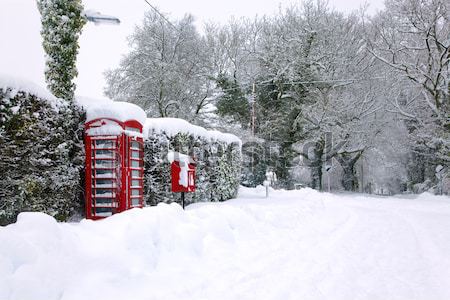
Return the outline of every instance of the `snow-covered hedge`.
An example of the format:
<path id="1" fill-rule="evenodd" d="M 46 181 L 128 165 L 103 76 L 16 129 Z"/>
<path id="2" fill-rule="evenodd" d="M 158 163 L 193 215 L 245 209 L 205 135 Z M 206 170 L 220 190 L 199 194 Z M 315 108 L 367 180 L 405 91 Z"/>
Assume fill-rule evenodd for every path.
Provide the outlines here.
<path id="1" fill-rule="evenodd" d="M 204 129 L 179 119 L 145 119 L 145 113 L 138 107 L 132 104 L 84 99 L 77 99 L 76 106 L 55 97 L 46 90 L 28 82 L 0 75 L 0 225 L 13 222 L 19 213 L 25 211 L 36 211 L 48 213 L 60 220 L 66 220 L 84 205 L 82 194 L 83 188 L 84 160 L 82 138 L 84 121 L 113 115 L 117 119 L 135 119 L 145 124 L 144 132 L 145 146 L 145 196 L 148 204 L 179 201 L 179 196 L 170 192 L 170 164 L 166 156 L 170 150 L 195 156 L 197 167 L 197 191 L 186 196 L 186 203 L 201 201 L 221 201 L 234 197 L 238 190 L 241 162 L 241 141 L 232 135 Z M 87 112 L 87 119 L 83 112 L 84 108 Z"/>
<path id="2" fill-rule="evenodd" d="M 61 220 L 65 220 L 82 206 L 81 196 L 80 172 L 83 166 L 82 127 L 83 117 L 79 108 L 69 104 L 65 101 L 56 98 L 45 90 L 28 82 L 0 75 L 0 224 L 6 224 L 14 221 L 18 213 L 24 211 L 36 211 L 45 212 Z"/>
<path id="3" fill-rule="evenodd" d="M 171 192 L 170 164 L 167 158 L 167 152 L 174 151 L 190 155 L 196 160 L 196 192 L 186 194 L 186 203 L 190 203 L 202 201 L 222 201 L 235 197 L 239 186 L 241 167 L 241 140 L 234 135 L 221 133 L 217 131 L 209 131 L 201 127 L 193 125 L 181 119 L 165 118 L 147 119 L 144 129 L 145 145 L 145 198 L 148 204 L 152 205 L 162 202 L 180 201 L 180 196 Z"/>

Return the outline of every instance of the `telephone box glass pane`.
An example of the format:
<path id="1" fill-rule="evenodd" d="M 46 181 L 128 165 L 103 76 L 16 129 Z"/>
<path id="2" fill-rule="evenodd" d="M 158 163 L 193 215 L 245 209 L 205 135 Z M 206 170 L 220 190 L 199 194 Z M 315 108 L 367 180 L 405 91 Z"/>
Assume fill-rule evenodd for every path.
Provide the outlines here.
<path id="1" fill-rule="evenodd" d="M 137 187 L 141 186 L 141 180 L 132 180 L 132 186 L 137 186 Z"/>
<path id="2" fill-rule="evenodd" d="M 140 152 L 138 151 L 132 151 L 131 153 L 131 157 L 134 158 L 135 158 L 139 159 L 140 157 Z"/>
<path id="3" fill-rule="evenodd" d="M 95 191 L 95 195 L 102 196 L 107 196 L 112 197 L 113 195 L 113 190 L 111 189 L 96 189 Z"/>
<path id="4" fill-rule="evenodd" d="M 112 199 L 110 198 L 96 198 L 95 201 L 97 205 L 105 205 L 112 204 Z"/>
<path id="5" fill-rule="evenodd" d="M 96 187 L 112 187 L 110 188 L 114 187 L 113 181 L 109 179 L 96 179 L 95 182 Z"/>
<path id="6" fill-rule="evenodd" d="M 95 140 L 95 148 L 114 148 L 114 141 L 110 140 Z"/>
<path id="7" fill-rule="evenodd" d="M 134 149 L 138 149 L 141 150 L 142 148 L 142 144 L 136 141 L 132 141 L 131 143 L 131 147 Z"/>
<path id="8" fill-rule="evenodd" d="M 133 178 L 140 178 L 141 176 L 141 171 L 137 170 L 132 170 L 131 174 Z"/>
<path id="9" fill-rule="evenodd" d="M 96 168 L 113 168 L 114 166 L 114 161 L 110 160 L 96 160 L 95 167 Z"/>
<path id="10" fill-rule="evenodd" d="M 93 151 L 93 157 L 100 158 L 100 157 L 105 158 L 113 158 L 114 156 L 114 152 L 111 150 L 95 150 L 95 154 Z"/>
<path id="11" fill-rule="evenodd" d="M 131 163 L 131 167 L 138 168 L 142 165 L 141 164 L 140 161 L 132 160 Z"/>
<path id="12" fill-rule="evenodd" d="M 140 195 L 140 190 L 138 189 L 132 189 L 131 192 L 132 197 L 133 196 L 137 196 Z"/>
<path id="13" fill-rule="evenodd" d="M 114 173 L 113 175 L 113 170 L 96 169 L 95 172 L 95 177 L 98 178 L 115 178 Z"/>
<path id="14" fill-rule="evenodd" d="M 136 206 L 140 205 L 140 199 L 138 198 L 134 198 L 130 201 L 132 201 L 132 206 Z"/>
<path id="15" fill-rule="evenodd" d="M 95 208 L 95 215 L 100 216 L 111 215 L 112 213 L 112 208 L 108 207 L 99 207 Z"/>

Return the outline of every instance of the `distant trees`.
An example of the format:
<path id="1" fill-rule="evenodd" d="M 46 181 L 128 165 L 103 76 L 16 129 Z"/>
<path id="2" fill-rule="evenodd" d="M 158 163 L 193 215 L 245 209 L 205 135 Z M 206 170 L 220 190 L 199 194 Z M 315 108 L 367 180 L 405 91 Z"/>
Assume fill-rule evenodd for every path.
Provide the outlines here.
<path id="1" fill-rule="evenodd" d="M 43 47 L 46 54 L 46 62 L 45 77 L 49 90 L 57 97 L 70 101 L 74 99 L 75 84 L 72 80 L 77 76 L 76 61 L 76 56 L 78 52 L 78 39 L 82 29 L 86 21 L 82 15 L 83 8 L 81 0 L 37 0 L 37 5 L 41 15 L 42 28 L 41 33 L 43 40 Z"/>
<path id="2" fill-rule="evenodd" d="M 371 138 L 375 137 L 378 130 L 373 117 L 374 113 L 382 108 L 376 89 L 369 79 L 376 72 L 373 62 L 365 51 L 361 51 L 363 35 L 363 28 L 356 16 L 345 17 L 341 14 L 328 10 L 324 2 L 315 2 L 309 1 L 300 8 L 290 8 L 272 20 L 265 20 L 259 37 L 261 49 L 256 54 L 259 61 L 258 106 L 258 134 L 264 138 L 276 141 L 280 147 L 279 164 L 275 167 L 281 183 L 291 187 L 294 180 L 292 172 L 298 167 L 298 161 L 307 162 L 311 177 L 310 186 L 321 190 L 324 164 L 334 158 L 341 162 L 345 161 L 343 182 L 348 182 L 347 177 L 352 179 L 350 184 L 345 184 L 344 188 L 354 190 L 358 185 L 354 181 L 354 164 L 360 155 L 356 155 L 356 160 L 345 158 L 362 152 L 372 145 Z M 333 144 L 326 138 L 332 136 Z"/>
<path id="3" fill-rule="evenodd" d="M 177 116 L 213 127 L 228 128 L 244 140 L 244 166 L 243 183 L 251 186 L 263 183 L 266 168 L 275 169 L 281 186 L 291 189 L 298 180 L 299 168 L 307 168 L 309 175 L 308 185 L 321 190 L 325 167 L 332 163 L 339 171 L 336 180 L 341 188 L 350 190 L 377 190 L 376 186 L 398 192 L 409 180 L 409 186 L 429 179 L 433 185 L 434 175 L 433 170 L 437 163 L 449 165 L 449 94 L 449 6 L 444 0 L 388 0 L 386 10 L 371 18 L 359 13 L 345 15 L 329 9 L 325 1 L 310 1 L 298 6 L 288 7 L 276 16 L 251 19 L 233 19 L 226 25 L 207 24 L 203 37 L 194 29 L 191 17 L 186 17 L 172 26 L 156 14 L 148 13 L 143 25 L 137 29 L 131 40 L 132 49 L 118 68 L 107 73 L 108 86 L 107 95 L 140 104 L 153 116 Z M 376 177 L 365 174 L 361 157 L 367 165 L 376 169 Z M 395 173 L 398 178 L 395 189 L 387 179 Z M 410 139 L 394 143 L 388 142 L 408 134 Z M 256 116 L 254 136 L 252 136 L 252 112 Z M 363 175 L 372 182 L 362 182 Z M 398 171 L 391 172 L 395 165 Z M 406 169 L 410 176 L 404 175 Z"/>
<path id="4" fill-rule="evenodd" d="M 375 57 L 384 64 L 392 79 L 393 96 L 388 100 L 388 111 L 393 112 L 403 119 L 409 131 L 409 135 L 412 145 L 410 157 L 412 161 L 409 168 L 411 184 L 418 183 L 428 180 L 434 181 L 434 170 L 437 164 L 450 165 L 450 8 L 448 1 L 441 0 L 390 0 L 385 2 L 387 10 L 372 19 L 367 50 Z"/>

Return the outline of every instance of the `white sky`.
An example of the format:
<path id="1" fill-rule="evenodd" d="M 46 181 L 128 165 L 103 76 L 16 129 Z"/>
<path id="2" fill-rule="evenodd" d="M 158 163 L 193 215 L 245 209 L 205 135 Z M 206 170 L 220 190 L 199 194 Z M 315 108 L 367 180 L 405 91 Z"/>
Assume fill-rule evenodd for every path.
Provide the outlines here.
<path id="1" fill-rule="evenodd" d="M 117 16 L 122 21 L 119 26 L 104 25 L 96 26 L 89 22 L 85 27 L 80 39 L 80 46 L 77 64 L 79 73 L 77 80 L 77 94 L 94 98 L 102 98 L 105 82 L 103 76 L 103 72 L 108 69 L 117 67 L 121 58 L 127 51 L 127 37 L 132 33 L 134 26 L 141 23 L 145 11 L 151 9 L 143 0 L 83 0 L 85 9 L 97 10 L 104 14 Z M 40 17 L 35 0 L 0 0 L 0 73 L 6 74 L 27 79 L 44 86 L 44 54 L 41 46 L 40 27 Z M 277 12 L 280 6 L 285 7 L 293 3 L 300 3 L 300 1 L 288 0 L 222 0 L 218 1 L 208 0 L 148 0 L 161 11 L 169 14 L 170 18 L 179 18 L 188 12 L 196 17 L 198 26 L 207 21 L 225 22 L 232 16 L 238 17 L 242 16 L 271 15 Z M 369 13 L 372 14 L 383 7 L 382 0 L 330 0 L 329 5 L 340 11 L 349 12 L 360 7 L 365 2 L 369 3 Z"/>

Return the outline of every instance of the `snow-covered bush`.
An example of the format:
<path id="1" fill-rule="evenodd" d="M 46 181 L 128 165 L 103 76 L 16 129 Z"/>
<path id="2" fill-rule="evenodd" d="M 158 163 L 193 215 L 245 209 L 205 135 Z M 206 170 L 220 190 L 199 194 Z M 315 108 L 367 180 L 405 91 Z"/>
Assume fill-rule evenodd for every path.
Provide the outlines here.
<path id="1" fill-rule="evenodd" d="M 209 131 L 201 127 L 193 125 L 182 119 L 162 118 L 160 119 L 147 119 L 146 128 L 144 180 L 145 186 L 144 194 L 147 204 L 154 205 L 160 202 L 180 202 L 180 196 L 171 192 L 171 185 L 170 164 L 167 158 L 168 151 L 174 151 L 190 155 L 196 159 L 196 193 L 186 193 L 186 203 L 192 203 L 202 201 L 223 201 L 235 197 L 239 186 L 241 165 L 241 142 L 237 137 L 215 131 Z"/>
<path id="2" fill-rule="evenodd" d="M 0 224 L 6 224 L 14 221 L 18 213 L 25 211 L 36 211 L 45 212 L 61 220 L 65 220 L 82 206 L 81 197 L 80 172 L 83 166 L 83 149 L 81 141 L 82 125 L 82 114 L 79 108 L 60 99 L 27 83 L 19 83 L 0 78 L 0 175 Z"/>

